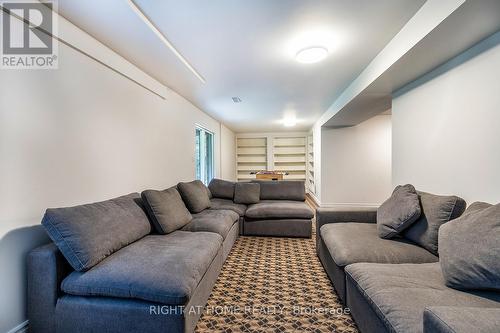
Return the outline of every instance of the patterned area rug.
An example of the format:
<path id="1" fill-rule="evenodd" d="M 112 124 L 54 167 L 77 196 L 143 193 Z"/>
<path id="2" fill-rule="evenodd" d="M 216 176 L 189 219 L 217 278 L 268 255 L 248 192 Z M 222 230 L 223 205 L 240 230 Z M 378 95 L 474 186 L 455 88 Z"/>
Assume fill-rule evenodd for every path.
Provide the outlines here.
<path id="1" fill-rule="evenodd" d="M 358 332 L 348 311 L 342 308 L 330 282 L 315 252 L 315 234 L 311 239 L 276 238 L 264 237 L 239 237 L 225 263 L 208 301 L 207 308 L 197 325 L 196 332 L 344 332 Z"/>

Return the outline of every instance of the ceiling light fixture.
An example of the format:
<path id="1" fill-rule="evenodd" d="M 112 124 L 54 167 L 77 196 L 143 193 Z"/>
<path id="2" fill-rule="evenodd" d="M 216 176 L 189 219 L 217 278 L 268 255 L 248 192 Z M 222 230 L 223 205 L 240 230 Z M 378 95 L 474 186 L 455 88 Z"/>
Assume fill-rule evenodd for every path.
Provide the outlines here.
<path id="1" fill-rule="evenodd" d="M 165 36 L 154 24 L 142 11 L 132 0 L 127 0 L 128 4 L 134 11 L 146 24 L 159 38 L 174 54 L 202 83 L 206 83 L 206 81 L 203 77 L 187 60 L 170 42 Z"/>
<path id="2" fill-rule="evenodd" d="M 292 127 L 296 125 L 297 123 L 297 122 L 296 118 L 285 118 L 283 122 L 284 126 L 287 127 Z"/>
<path id="3" fill-rule="evenodd" d="M 328 50 L 324 47 L 318 46 L 313 46 L 315 47 L 311 47 L 305 48 L 297 52 L 295 58 L 298 62 L 307 64 L 314 63 L 318 62 L 326 58 L 328 54 Z"/>

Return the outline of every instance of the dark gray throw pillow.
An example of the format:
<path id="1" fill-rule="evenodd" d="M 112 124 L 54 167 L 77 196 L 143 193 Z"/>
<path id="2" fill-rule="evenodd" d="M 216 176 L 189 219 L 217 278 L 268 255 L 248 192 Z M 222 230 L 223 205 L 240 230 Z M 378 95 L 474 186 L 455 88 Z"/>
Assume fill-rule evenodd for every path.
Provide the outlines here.
<path id="1" fill-rule="evenodd" d="M 453 221 L 442 226 L 439 232 L 439 246 L 440 262 L 446 285 L 452 288 L 463 290 L 473 289 L 500 290 L 500 204 L 494 205 L 478 202 L 471 205 L 462 216 Z"/>
<path id="2" fill-rule="evenodd" d="M 254 204 L 260 201 L 260 183 L 236 183 L 235 188 L 234 202 L 240 204 Z"/>
<path id="3" fill-rule="evenodd" d="M 397 235 L 412 224 L 420 217 L 421 209 L 417 192 L 412 184 L 405 185 L 400 185 L 395 188 L 390 198 L 385 201 L 377 210 L 377 227 L 379 236 L 385 239 L 389 239 Z"/>
<path id="4" fill-rule="evenodd" d="M 186 207 L 178 191 L 175 187 L 173 187 L 162 191 L 152 190 L 147 190 L 142 192 L 141 195 L 149 215 L 158 233 L 163 234 L 167 234 L 179 229 L 189 223 L 193 219 L 189 211 Z"/>
<path id="5" fill-rule="evenodd" d="M 105 201 L 72 207 L 48 209 L 43 218 L 42 223 L 50 237 L 73 268 L 77 271 L 86 271 L 110 255 L 133 242 L 138 240 L 151 232 L 151 226 L 144 209 L 139 193 L 133 193 L 128 195 Z"/>
<path id="6" fill-rule="evenodd" d="M 195 180 L 190 182 L 180 182 L 177 187 L 182 198 L 187 207 L 191 213 L 199 213 L 205 209 L 210 208 L 210 198 L 208 194 L 207 187 L 199 180 Z"/>
<path id="7" fill-rule="evenodd" d="M 463 199 L 456 196 L 446 196 L 436 195 L 424 192 L 417 191 L 419 197 L 422 212 L 420 218 L 403 232 L 404 237 L 412 241 L 436 255 L 438 255 L 438 231 L 441 226 L 449 221 L 457 218 L 462 215 L 466 207 L 466 203 Z"/>
<path id="8" fill-rule="evenodd" d="M 217 198 L 230 199 L 232 200 L 234 196 L 235 187 L 235 183 L 233 182 L 215 178 L 213 178 L 208 187 L 213 197 Z"/>

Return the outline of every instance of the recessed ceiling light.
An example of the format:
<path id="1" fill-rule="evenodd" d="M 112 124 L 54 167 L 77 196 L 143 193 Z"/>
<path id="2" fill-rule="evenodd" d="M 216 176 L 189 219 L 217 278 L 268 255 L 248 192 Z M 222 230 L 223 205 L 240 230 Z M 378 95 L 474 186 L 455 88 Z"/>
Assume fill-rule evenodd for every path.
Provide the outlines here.
<path id="1" fill-rule="evenodd" d="M 320 61 L 326 58 L 328 54 L 328 50 L 325 48 L 320 46 L 317 46 L 313 47 L 309 47 L 301 50 L 296 54 L 295 58 L 298 62 L 305 63 L 315 63 Z"/>

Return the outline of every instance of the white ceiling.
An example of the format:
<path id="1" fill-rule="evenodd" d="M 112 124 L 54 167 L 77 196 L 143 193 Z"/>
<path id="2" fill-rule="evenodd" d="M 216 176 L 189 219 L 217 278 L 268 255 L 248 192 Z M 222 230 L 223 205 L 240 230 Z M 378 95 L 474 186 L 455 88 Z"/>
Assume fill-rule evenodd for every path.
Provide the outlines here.
<path id="1" fill-rule="evenodd" d="M 425 0 L 282 0 L 278 1 L 262 0 L 176 0 L 136 0 L 135 2 L 177 49 L 206 80 L 205 85 L 185 67 L 133 11 L 126 0 L 59 0 L 59 13 L 149 74 L 237 132 L 286 130 L 281 122 L 285 115 L 295 115 L 298 123 L 292 130 L 307 130 L 350 83 L 418 10 Z M 314 45 L 326 46 L 332 52 L 325 61 L 315 64 L 302 64 L 295 61 L 294 56 L 299 49 Z M 236 104 L 232 101 L 233 96 L 240 97 L 243 102 Z"/>

